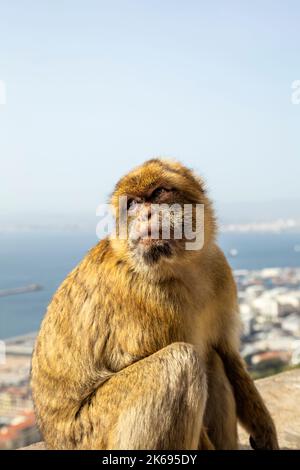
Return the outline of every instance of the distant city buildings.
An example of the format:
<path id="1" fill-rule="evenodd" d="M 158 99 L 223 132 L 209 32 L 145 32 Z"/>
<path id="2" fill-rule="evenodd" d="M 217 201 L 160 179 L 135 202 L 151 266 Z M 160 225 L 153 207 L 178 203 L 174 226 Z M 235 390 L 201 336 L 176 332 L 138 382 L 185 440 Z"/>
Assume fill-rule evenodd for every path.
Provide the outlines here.
<path id="1" fill-rule="evenodd" d="M 237 285 L 241 319 L 242 323 L 241 352 L 251 372 L 256 374 L 265 375 L 279 371 L 284 367 L 300 365 L 300 268 L 274 268 L 259 270 L 238 270 L 234 272 Z M 41 439 L 36 426 L 29 384 L 30 361 L 36 334 L 34 333 L 5 341 L 5 361 L 0 362 L 0 449 L 9 449 L 22 447 Z"/>
<path id="2" fill-rule="evenodd" d="M 12 338 L 6 341 L 6 355 L 0 366 L 0 449 L 13 449 L 28 445 L 39 440 L 40 436 L 35 423 L 35 418 L 29 385 L 30 361 L 36 334 L 30 334 L 22 337 Z"/>
<path id="3" fill-rule="evenodd" d="M 240 312 L 243 326 L 242 343 L 241 352 L 251 370 L 258 370 L 263 371 L 269 368 L 274 369 L 284 366 L 291 366 L 300 364 L 300 269 L 284 268 L 273 268 L 256 271 L 241 270 L 234 273 L 238 287 L 239 295 Z"/>

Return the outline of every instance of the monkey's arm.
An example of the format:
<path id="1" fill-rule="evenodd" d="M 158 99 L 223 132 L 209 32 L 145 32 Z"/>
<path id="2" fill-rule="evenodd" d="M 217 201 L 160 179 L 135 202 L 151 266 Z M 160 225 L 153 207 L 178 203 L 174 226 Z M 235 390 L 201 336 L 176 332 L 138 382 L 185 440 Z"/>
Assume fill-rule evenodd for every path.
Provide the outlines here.
<path id="1" fill-rule="evenodd" d="M 279 448 L 278 443 L 275 426 L 271 417 L 252 379 L 246 369 L 245 365 L 238 352 L 234 351 L 234 349 L 223 344 L 215 348 L 222 359 L 227 376 L 233 389 L 236 403 L 237 414 L 241 423 L 250 434 L 250 444 L 255 449 L 264 449 L 275 450 Z"/>

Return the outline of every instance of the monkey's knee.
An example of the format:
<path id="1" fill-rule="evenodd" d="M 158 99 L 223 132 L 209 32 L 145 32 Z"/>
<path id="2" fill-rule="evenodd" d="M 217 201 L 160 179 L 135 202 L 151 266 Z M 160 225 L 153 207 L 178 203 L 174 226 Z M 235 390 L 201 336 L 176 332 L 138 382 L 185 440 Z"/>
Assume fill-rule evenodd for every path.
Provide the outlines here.
<path id="1" fill-rule="evenodd" d="M 181 342 L 173 343 L 163 350 L 166 360 L 165 377 L 165 381 L 169 386 L 165 389 L 166 393 L 172 395 L 176 395 L 176 400 L 180 394 L 190 409 L 196 409 L 201 419 L 207 399 L 207 382 L 205 364 L 194 346 L 188 343 Z"/>
<path id="2" fill-rule="evenodd" d="M 195 347 L 191 344 L 182 342 L 176 342 L 171 344 L 164 349 L 169 356 L 170 364 L 173 369 L 173 373 L 183 375 L 185 375 L 188 380 L 192 381 L 202 381 L 206 383 L 206 379 L 205 362 L 201 358 Z"/>
<path id="3" fill-rule="evenodd" d="M 143 393 L 136 400 L 136 393 L 132 394 L 132 402 L 121 411 L 109 444 L 112 448 L 125 449 L 197 449 L 206 400 L 206 376 L 204 366 L 196 350 L 192 345 L 185 343 L 173 343 L 146 359 L 141 363 L 133 367 L 142 367 L 144 372 L 140 371 L 140 385 Z"/>

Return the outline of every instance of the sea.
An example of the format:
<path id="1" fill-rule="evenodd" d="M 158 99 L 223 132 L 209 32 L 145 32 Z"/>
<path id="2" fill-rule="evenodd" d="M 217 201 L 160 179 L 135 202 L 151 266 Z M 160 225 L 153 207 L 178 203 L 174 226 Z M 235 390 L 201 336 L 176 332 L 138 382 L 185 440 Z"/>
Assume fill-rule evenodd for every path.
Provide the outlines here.
<path id="1" fill-rule="evenodd" d="M 68 273 L 72 270 L 92 246 L 98 242 L 96 235 L 84 233 L 61 233 L 30 232 L 20 233 L 0 234 L 0 290 L 26 286 L 35 283 L 42 286 L 42 290 L 22 294 L 0 297 L 0 340 L 32 332 L 38 330 L 47 307 L 55 291 Z M 222 233 L 218 241 L 233 269 L 260 269 L 272 267 L 300 267 L 300 252 L 295 250 L 295 246 L 300 246 L 300 234 L 292 233 Z M 238 255 L 234 257 L 229 255 L 233 249 L 238 251 Z"/>

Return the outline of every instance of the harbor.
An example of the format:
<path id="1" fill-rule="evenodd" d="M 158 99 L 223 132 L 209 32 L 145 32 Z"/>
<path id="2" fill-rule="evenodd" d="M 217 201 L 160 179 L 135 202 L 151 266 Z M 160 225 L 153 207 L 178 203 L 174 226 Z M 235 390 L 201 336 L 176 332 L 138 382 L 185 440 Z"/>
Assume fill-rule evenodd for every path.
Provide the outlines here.
<path id="1" fill-rule="evenodd" d="M 0 297 L 6 297 L 6 296 L 22 294 L 27 293 L 39 291 L 43 289 L 43 288 L 41 285 L 37 284 L 31 284 L 26 286 L 8 289 L 4 289 L 0 290 Z"/>

